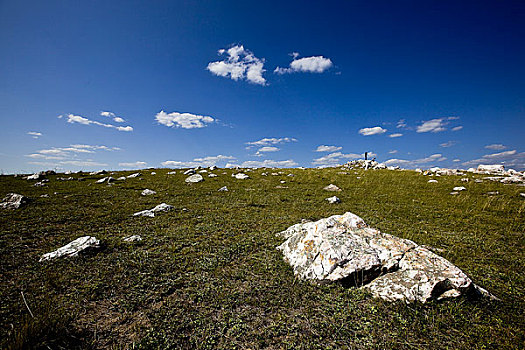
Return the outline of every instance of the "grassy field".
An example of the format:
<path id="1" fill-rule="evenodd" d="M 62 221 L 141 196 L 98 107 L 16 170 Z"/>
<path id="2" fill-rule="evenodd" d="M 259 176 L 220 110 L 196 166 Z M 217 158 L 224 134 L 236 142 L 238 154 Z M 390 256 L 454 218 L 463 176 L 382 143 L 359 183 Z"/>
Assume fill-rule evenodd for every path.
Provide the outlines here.
<path id="1" fill-rule="evenodd" d="M 57 181 L 54 174 L 46 187 L 32 187 L 34 182 L 8 176 L 0 176 L 0 197 L 14 191 L 34 200 L 21 210 L 0 210 L 0 346 L 7 349 L 36 348 L 51 349 L 112 348 L 166 349 L 170 348 L 231 349 L 285 348 L 354 349 L 519 349 L 525 345 L 525 238 L 525 199 L 519 195 L 525 188 L 492 182 L 464 183 L 456 176 L 438 177 L 439 183 L 427 183 L 429 178 L 411 171 L 351 170 L 344 174 L 338 169 L 283 169 L 280 176 L 261 176 L 263 169 L 249 172 L 251 179 L 238 180 L 231 177 L 233 170 L 215 169 L 218 176 L 193 185 L 184 183 L 185 175 L 167 175 L 168 169 L 155 169 L 157 176 L 142 170 L 143 176 L 111 185 L 93 183 L 102 176 L 83 175 L 84 181 Z M 283 241 L 274 235 L 303 219 L 315 220 L 347 211 L 360 215 L 372 227 L 428 246 L 458 266 L 478 284 L 499 297 L 501 301 L 473 301 L 462 299 L 424 304 L 389 303 L 374 298 L 360 290 L 335 284 L 321 285 L 297 280 L 275 247 Z M 38 263 L 40 256 L 84 235 L 96 236 L 105 245 L 97 252 L 74 258 Z M 175 210 L 154 217 L 131 217 L 134 212 L 151 208 L 163 202 L 173 205 Z M 324 199 L 334 194 L 321 189 L 332 182 L 340 187 L 341 204 L 328 204 Z M 122 242 L 125 236 L 140 234 L 144 240 L 137 243 Z M 468 190 L 454 196 L 449 194 L 454 186 L 464 185 Z M 144 197 L 139 194 L 145 187 L 157 191 L 157 195 Z M 490 191 L 500 191 L 498 196 L 485 195 Z M 132 172 L 116 172 L 115 178 Z M 225 184 L 229 192 L 217 192 Z"/>

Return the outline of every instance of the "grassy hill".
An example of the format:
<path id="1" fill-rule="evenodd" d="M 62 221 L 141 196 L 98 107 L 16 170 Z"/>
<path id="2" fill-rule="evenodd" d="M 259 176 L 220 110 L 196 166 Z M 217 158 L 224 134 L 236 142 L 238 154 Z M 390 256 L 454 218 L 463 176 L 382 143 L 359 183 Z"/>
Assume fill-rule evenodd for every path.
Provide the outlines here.
<path id="1" fill-rule="evenodd" d="M 32 202 L 19 210 L 0 210 L 0 344 L 2 348 L 74 349 L 79 348 L 216 348 L 235 349 L 280 348 L 365 349 L 377 348 L 428 349 L 483 349 L 522 348 L 525 343 L 525 238 L 525 199 L 519 195 L 525 187 L 491 182 L 461 182 L 459 176 L 441 176 L 438 183 L 427 183 L 429 178 L 412 171 L 369 170 L 313 169 L 281 169 L 282 175 L 269 175 L 280 170 L 257 169 L 249 172 L 250 180 L 238 180 L 231 177 L 232 169 L 218 169 L 213 172 L 220 176 L 192 185 L 184 183 L 184 174 L 167 175 L 168 169 L 142 171 L 142 177 L 119 181 L 112 185 L 94 183 L 103 176 L 72 175 L 85 181 L 57 181 L 63 174 L 49 176 L 50 182 L 44 187 L 32 187 L 34 182 L 11 176 L 0 176 L 0 197 L 12 191 L 33 198 Z M 348 211 L 358 214 L 373 228 L 426 245 L 458 266 L 478 284 L 497 296 L 501 301 L 472 301 L 461 299 L 425 304 L 390 303 L 373 298 L 361 290 L 336 284 L 320 285 L 295 279 L 292 271 L 275 247 L 283 241 L 274 235 L 303 219 L 315 220 Z M 95 236 L 103 242 L 103 248 L 97 252 L 78 257 L 39 263 L 39 257 L 83 235 Z M 131 216 L 135 212 L 151 208 L 163 202 L 176 208 L 153 218 Z M 343 203 L 330 205 L 324 199 L 334 194 L 321 189 L 331 182 L 344 190 L 336 194 Z M 136 243 L 123 242 L 123 237 L 139 234 L 144 240 Z M 454 196 L 449 194 L 454 186 L 464 186 L 468 189 Z M 145 187 L 157 191 L 152 197 L 139 195 Z M 115 178 L 133 173 L 129 171 L 112 174 Z M 226 185 L 229 192 L 216 191 Z M 499 191 L 499 195 L 486 195 L 490 191 Z"/>

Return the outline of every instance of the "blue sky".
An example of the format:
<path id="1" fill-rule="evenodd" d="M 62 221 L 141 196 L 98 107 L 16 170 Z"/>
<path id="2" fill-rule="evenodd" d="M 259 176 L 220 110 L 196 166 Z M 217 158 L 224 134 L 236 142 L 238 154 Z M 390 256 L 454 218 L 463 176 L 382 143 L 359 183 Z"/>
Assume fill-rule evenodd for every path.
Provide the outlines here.
<path id="1" fill-rule="evenodd" d="M 482 163 L 502 163 L 518 170 L 525 169 L 525 5 L 524 1 L 325 1 L 321 2 L 171 1 L 0 1 L 0 170 L 5 173 L 34 171 L 52 168 L 68 170 L 120 169 L 206 165 L 277 166 L 327 166 L 345 162 L 366 151 L 374 153 L 378 161 L 407 168 L 433 166 L 467 168 Z"/>

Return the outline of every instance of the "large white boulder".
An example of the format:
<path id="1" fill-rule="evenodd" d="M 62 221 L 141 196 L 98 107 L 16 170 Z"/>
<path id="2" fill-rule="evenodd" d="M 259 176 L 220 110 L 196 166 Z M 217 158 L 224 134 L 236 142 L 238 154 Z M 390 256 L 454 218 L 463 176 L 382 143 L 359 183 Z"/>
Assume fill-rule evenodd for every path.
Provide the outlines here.
<path id="1" fill-rule="evenodd" d="M 201 174 L 195 174 L 186 178 L 185 181 L 187 183 L 197 183 L 205 180 L 204 179 Z"/>
<path id="2" fill-rule="evenodd" d="M 29 198 L 26 197 L 22 195 L 14 193 L 8 193 L 4 198 L 0 204 L 0 208 L 9 209 L 17 209 L 23 206 L 29 202 Z"/>
<path id="3" fill-rule="evenodd" d="M 357 215 L 348 212 L 342 215 L 336 215 L 316 221 L 293 225 L 277 235 L 287 240 L 276 248 L 283 253 L 285 261 L 291 265 L 295 275 L 302 279 L 324 281 L 337 281 L 350 286 L 359 286 L 368 290 L 375 296 L 388 300 L 404 300 L 408 302 L 418 301 L 422 302 L 448 297 L 454 297 L 466 294 L 489 294 L 486 291 L 476 286 L 461 270 L 445 259 L 409 240 L 396 237 L 371 228 Z"/>
<path id="4" fill-rule="evenodd" d="M 504 172 L 505 170 L 504 165 L 497 164 L 491 165 L 487 165 L 479 164 L 477 168 L 477 172 L 481 172 L 491 174 L 500 174 Z"/>

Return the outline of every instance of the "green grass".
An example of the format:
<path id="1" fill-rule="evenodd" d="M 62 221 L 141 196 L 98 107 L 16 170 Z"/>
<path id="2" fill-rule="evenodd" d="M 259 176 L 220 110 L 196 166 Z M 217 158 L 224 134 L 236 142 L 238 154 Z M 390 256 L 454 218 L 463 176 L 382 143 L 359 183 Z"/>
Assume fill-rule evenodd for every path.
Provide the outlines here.
<path id="1" fill-rule="evenodd" d="M 10 176 L 0 176 L 0 197 L 11 191 L 29 196 L 34 200 L 21 210 L 0 210 L 0 344 L 2 348 L 42 348 L 46 349 L 105 348 L 173 349 L 188 348 L 256 349 L 261 348 L 378 349 L 391 348 L 414 349 L 519 349 L 525 342 L 525 289 L 524 264 L 525 200 L 518 195 L 525 187 L 489 182 L 464 184 L 457 176 L 439 177 L 439 183 L 428 184 L 428 178 L 411 171 L 377 171 L 351 170 L 345 175 L 338 169 L 284 169 L 281 176 L 261 176 L 262 169 L 250 172 L 251 180 L 238 180 L 231 177 L 232 170 L 216 169 L 218 176 L 193 185 L 184 184 L 185 175 L 166 175 L 169 169 L 156 169 L 157 176 L 143 170 L 144 176 L 111 185 L 93 183 L 102 176 L 82 176 L 86 181 L 55 181 L 61 175 L 51 176 L 47 188 L 32 187 L 33 182 Z M 382 231 L 442 250 L 439 254 L 456 264 L 477 283 L 499 297 L 501 301 L 471 301 L 462 299 L 424 304 L 389 303 L 374 298 L 360 290 L 335 284 L 321 285 L 297 280 L 275 247 L 283 241 L 274 235 L 303 219 L 314 220 L 350 211 Z M 105 244 L 100 251 L 75 258 L 38 263 L 39 257 L 83 235 L 93 235 Z M 164 201 L 176 208 L 153 218 L 131 216 L 134 212 L 151 208 Z M 331 206 L 324 199 L 334 194 L 321 189 L 332 182 L 340 187 L 341 204 Z M 134 233 L 143 236 L 142 243 L 126 243 L 121 239 Z M 452 187 L 461 185 L 468 189 L 456 196 L 450 195 Z M 157 191 L 157 195 L 144 197 L 139 194 L 145 187 Z M 22 299 L 22 291 L 34 316 L 30 315 Z M 485 196 L 487 191 L 500 191 L 498 196 Z M 225 184 L 230 192 L 216 192 Z M 117 172 L 115 178 L 132 172 Z"/>

